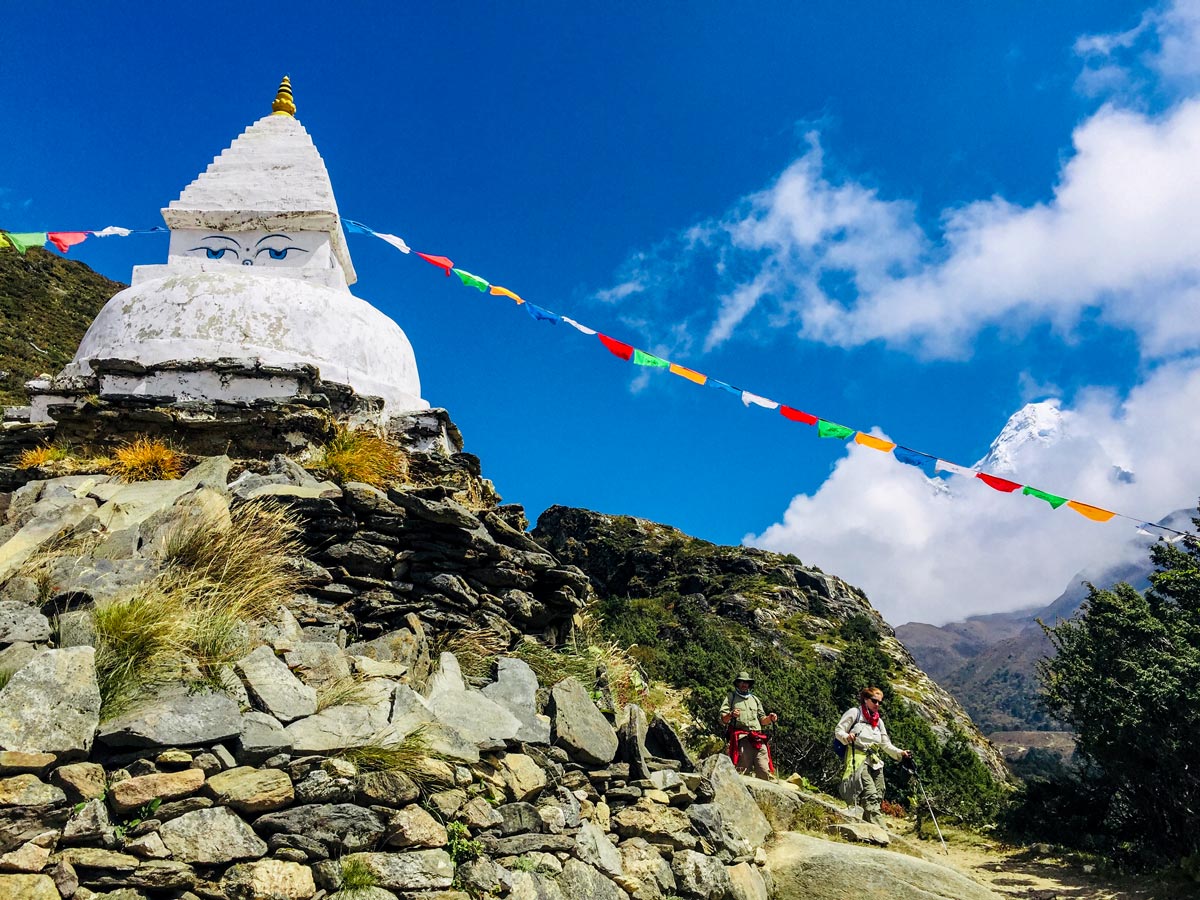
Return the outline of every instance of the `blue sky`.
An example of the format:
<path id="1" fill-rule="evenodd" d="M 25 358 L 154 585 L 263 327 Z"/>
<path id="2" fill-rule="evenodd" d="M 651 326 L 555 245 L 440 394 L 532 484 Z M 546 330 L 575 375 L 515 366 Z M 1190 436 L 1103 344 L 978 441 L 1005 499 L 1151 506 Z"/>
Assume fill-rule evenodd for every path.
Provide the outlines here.
<path id="1" fill-rule="evenodd" d="M 1026 401 L 1057 399 L 1067 439 L 1031 444 L 1016 461 L 1015 479 L 1151 519 L 1196 501 L 1200 472 L 1183 458 L 1196 435 L 1172 416 L 1199 394 L 1195 234 L 1191 140 L 1197 14 L 1192 6 L 1062 0 L 1053 4 L 348 4 L 294 4 L 268 15 L 239 4 L 11 5 L 0 38 L 0 226 L 14 231 L 146 226 L 246 126 L 266 112 L 281 74 L 291 75 L 300 118 L 326 160 L 342 212 L 614 336 L 749 390 L 960 463 L 973 464 Z M 1118 550 L 1116 531 L 1022 499 L 957 487 L 935 491 L 914 471 L 817 438 L 812 430 L 663 373 L 639 373 L 568 327 L 537 324 L 502 300 L 477 294 L 367 236 L 350 236 L 360 295 L 394 316 L 415 345 L 425 398 L 448 409 L 502 494 L 535 515 L 554 502 L 647 517 L 714 541 L 782 548 L 864 587 L 893 623 L 1050 601 L 1073 573 Z M 165 238 L 89 240 L 69 253 L 117 280 L 166 256 Z M 1138 473 L 1133 482 L 1110 478 L 1113 465 Z"/>

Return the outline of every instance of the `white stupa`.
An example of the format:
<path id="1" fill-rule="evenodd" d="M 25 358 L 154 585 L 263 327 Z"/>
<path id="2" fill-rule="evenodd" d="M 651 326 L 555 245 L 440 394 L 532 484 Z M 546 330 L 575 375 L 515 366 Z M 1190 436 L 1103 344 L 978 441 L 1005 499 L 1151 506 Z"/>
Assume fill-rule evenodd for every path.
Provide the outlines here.
<path id="1" fill-rule="evenodd" d="M 111 298 L 90 327 L 72 361 L 54 381 L 35 390 L 33 420 L 47 420 L 59 386 L 99 376 L 99 395 L 144 395 L 176 399 L 242 402 L 286 397 L 301 390 L 289 372 L 315 365 L 323 382 L 347 385 L 357 394 L 382 398 L 384 416 L 430 408 L 422 398 L 415 356 L 406 335 L 393 320 L 348 291 L 356 279 L 327 170 L 308 133 L 295 117 L 289 80 L 285 77 L 269 115 L 252 124 L 162 212 L 171 233 L 167 263 L 134 268 L 130 287 Z M 114 359 L 135 364 L 115 373 L 99 362 Z"/>

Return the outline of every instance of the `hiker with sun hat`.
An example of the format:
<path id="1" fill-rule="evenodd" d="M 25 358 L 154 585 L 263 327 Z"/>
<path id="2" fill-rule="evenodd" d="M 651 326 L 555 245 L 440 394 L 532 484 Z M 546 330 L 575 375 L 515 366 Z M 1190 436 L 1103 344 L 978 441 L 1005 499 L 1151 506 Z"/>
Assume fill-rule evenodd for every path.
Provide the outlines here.
<path id="1" fill-rule="evenodd" d="M 720 722 L 727 728 L 728 742 L 728 754 L 740 773 L 753 775 L 761 779 L 770 779 L 775 769 L 770 753 L 769 738 L 763 729 L 777 720 L 778 716 L 774 713 L 767 714 L 761 700 L 753 694 L 754 679 L 744 670 L 735 677 L 733 688 L 726 697 L 720 709 Z"/>

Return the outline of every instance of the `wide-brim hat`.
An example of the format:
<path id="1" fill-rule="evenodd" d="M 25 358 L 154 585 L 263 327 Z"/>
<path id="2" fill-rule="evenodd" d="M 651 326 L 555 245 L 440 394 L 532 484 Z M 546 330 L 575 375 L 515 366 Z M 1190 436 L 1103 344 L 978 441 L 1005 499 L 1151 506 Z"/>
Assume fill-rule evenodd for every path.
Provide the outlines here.
<path id="1" fill-rule="evenodd" d="M 743 670 L 734 678 L 734 683 L 740 682 L 744 681 L 753 684 L 755 680 L 747 671 Z"/>

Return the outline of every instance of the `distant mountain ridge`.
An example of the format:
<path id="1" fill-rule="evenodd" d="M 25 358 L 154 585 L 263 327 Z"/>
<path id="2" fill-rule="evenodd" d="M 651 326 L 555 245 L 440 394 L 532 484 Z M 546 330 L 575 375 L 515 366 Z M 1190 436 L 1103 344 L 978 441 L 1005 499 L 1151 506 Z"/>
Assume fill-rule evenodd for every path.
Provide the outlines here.
<path id="1" fill-rule="evenodd" d="M 895 628 L 895 633 L 922 669 L 961 703 L 983 732 L 1056 730 L 1060 727 L 1039 707 L 1036 663 L 1052 653 L 1052 648 L 1037 620 L 1050 624 L 1074 616 L 1088 596 L 1088 582 L 1104 589 L 1124 581 L 1139 590 L 1147 589 L 1153 569 L 1147 551 L 1133 554 L 1135 561 L 1118 563 L 1093 576 L 1078 572 L 1057 598 L 1044 607 L 978 616 L 941 626 L 911 622 Z M 1190 529 L 1193 510 L 1180 509 L 1157 523 L 1177 529 Z M 1138 535 L 1130 540 L 1148 546 L 1155 538 Z"/>
<path id="2" fill-rule="evenodd" d="M 32 248 L 22 255 L 10 250 L 0 251 L 0 374 L 0 406 L 25 405 L 29 398 L 24 383 L 42 373 L 57 373 L 72 359 L 81 339 L 98 312 L 111 297 L 126 286 L 100 275 L 85 264 L 39 248 Z"/>

